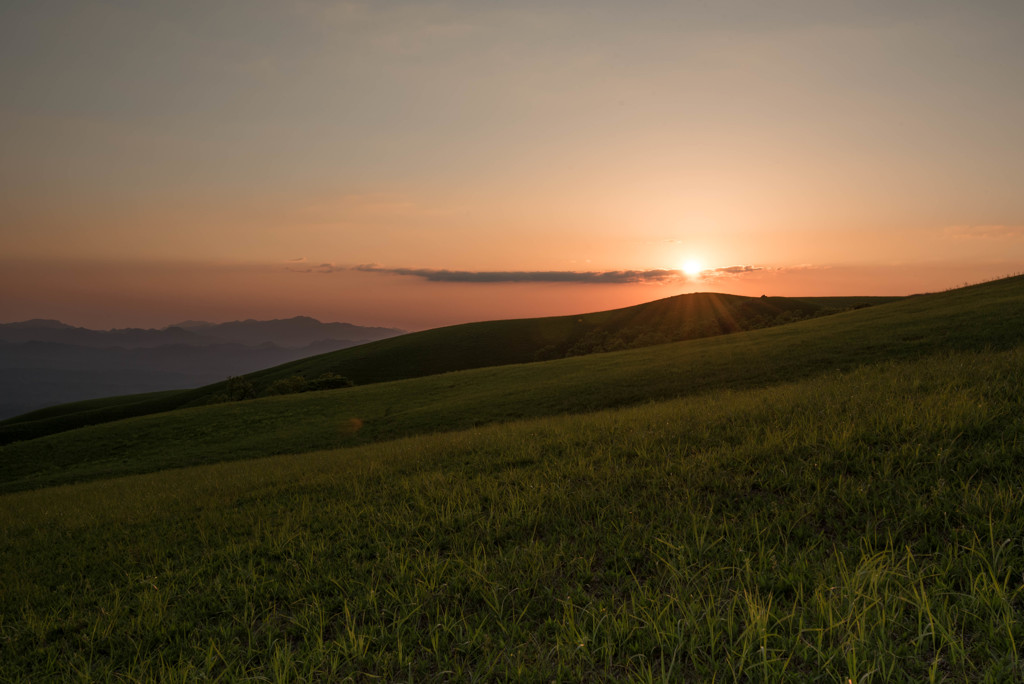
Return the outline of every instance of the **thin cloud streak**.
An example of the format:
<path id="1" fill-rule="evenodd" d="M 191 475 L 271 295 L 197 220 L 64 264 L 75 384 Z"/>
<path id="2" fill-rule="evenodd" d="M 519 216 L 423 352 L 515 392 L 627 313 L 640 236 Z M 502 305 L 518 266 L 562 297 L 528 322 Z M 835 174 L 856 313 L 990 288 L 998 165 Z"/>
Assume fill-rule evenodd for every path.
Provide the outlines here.
<path id="1" fill-rule="evenodd" d="M 741 265 L 737 266 L 722 267 L 704 270 L 701 274 L 702 277 L 714 277 L 737 276 L 765 270 L 763 267 L 748 265 Z"/>
<path id="2" fill-rule="evenodd" d="M 660 283 L 687 280 L 687 276 L 680 271 L 675 269 L 596 271 L 578 272 L 574 271 L 462 271 L 443 269 L 386 268 L 373 264 L 362 264 L 347 269 L 341 268 L 335 270 L 350 270 L 416 277 L 432 282 L 485 283 L 553 283 L 608 284 Z"/>
<path id="3" fill-rule="evenodd" d="M 443 269 L 387 267 L 372 263 L 349 266 L 322 263 L 315 265 L 288 260 L 284 263 L 286 270 L 299 273 L 315 273 L 360 272 L 419 278 L 428 282 L 445 283 L 467 283 L 471 284 L 510 283 L 623 284 L 663 284 L 732 278 L 761 273 L 819 268 L 807 265 L 775 268 L 751 265 L 738 265 L 706 269 L 696 276 L 691 276 L 678 269 L 618 270 L 606 271 L 472 271 Z"/>

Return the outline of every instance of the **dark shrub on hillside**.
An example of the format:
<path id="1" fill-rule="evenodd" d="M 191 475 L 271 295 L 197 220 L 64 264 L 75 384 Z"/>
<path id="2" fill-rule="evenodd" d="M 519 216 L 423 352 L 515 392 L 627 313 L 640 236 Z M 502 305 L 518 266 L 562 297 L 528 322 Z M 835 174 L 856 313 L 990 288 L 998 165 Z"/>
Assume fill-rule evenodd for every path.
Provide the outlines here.
<path id="1" fill-rule="evenodd" d="M 244 377 L 231 376 L 227 378 L 222 391 L 210 396 L 206 403 L 211 404 L 245 400 L 255 398 L 257 395 L 254 385 Z"/>
<path id="2" fill-rule="evenodd" d="M 307 380 L 303 375 L 295 375 L 276 380 L 264 391 L 263 396 L 299 393 L 313 391 L 343 388 L 351 387 L 355 384 L 346 377 L 329 372 L 323 374 L 312 380 Z"/>
<path id="3" fill-rule="evenodd" d="M 355 384 L 348 378 L 334 373 L 328 372 L 307 383 L 307 391 L 334 389 L 351 387 Z"/>
<path id="4" fill-rule="evenodd" d="M 233 376 L 228 378 L 226 384 L 225 393 L 230 401 L 237 401 L 254 398 L 256 397 L 256 390 L 254 386 L 250 381 L 243 377 L 237 377 Z"/>
<path id="5" fill-rule="evenodd" d="M 263 395 L 278 395 L 305 392 L 307 387 L 307 382 L 304 376 L 300 375 L 294 375 L 274 381 L 264 392 Z"/>

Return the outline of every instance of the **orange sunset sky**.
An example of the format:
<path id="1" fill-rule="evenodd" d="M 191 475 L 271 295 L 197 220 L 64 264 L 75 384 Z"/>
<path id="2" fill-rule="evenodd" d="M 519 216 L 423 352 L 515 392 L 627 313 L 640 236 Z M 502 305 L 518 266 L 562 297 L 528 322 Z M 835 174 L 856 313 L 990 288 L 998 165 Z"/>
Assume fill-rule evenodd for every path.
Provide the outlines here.
<path id="1" fill-rule="evenodd" d="M 310 315 L 324 320 L 419 329 L 472 320 L 571 313 L 612 308 L 692 291 L 785 295 L 906 294 L 936 290 L 1024 271 L 1024 3 L 1017 0 L 581 2 L 238 0 L 162 2 L 5 0 L 0 12 L 0 323 L 41 317 L 94 327 L 159 327 L 189 318 L 216 321 Z"/>

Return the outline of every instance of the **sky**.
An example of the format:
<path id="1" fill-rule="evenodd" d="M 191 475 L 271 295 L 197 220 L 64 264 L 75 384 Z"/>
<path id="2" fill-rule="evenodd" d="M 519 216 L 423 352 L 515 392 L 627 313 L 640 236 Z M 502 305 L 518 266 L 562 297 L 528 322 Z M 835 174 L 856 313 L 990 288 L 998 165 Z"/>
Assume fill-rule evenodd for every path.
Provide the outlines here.
<path id="1" fill-rule="evenodd" d="M 42 317 L 93 327 L 159 327 L 190 318 L 215 321 L 296 316 L 415 330 L 475 320 L 565 314 L 608 309 L 693 291 L 794 296 L 897 295 L 940 290 L 1024 271 L 1024 3 L 1014 0 L 715 0 L 584 2 L 245 0 L 114 1 L 4 0 L 0 13 L 0 323 Z"/>

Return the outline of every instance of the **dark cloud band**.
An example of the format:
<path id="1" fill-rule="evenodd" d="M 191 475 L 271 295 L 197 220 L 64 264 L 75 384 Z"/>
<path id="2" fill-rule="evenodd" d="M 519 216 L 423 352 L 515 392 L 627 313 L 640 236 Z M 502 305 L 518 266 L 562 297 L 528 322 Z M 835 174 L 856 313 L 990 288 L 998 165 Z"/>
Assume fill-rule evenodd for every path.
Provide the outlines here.
<path id="1" fill-rule="evenodd" d="M 297 264 L 289 265 L 288 271 L 328 273 L 344 271 L 357 271 L 420 278 L 429 282 L 472 283 L 550 283 L 607 284 L 666 283 L 700 279 L 738 276 L 764 270 L 758 266 L 736 266 L 707 269 L 695 278 L 677 269 L 622 270 L 608 271 L 468 271 L 442 269 L 412 268 L 390 268 L 371 263 L 353 266 L 339 266 L 329 263 L 324 263 L 314 266 Z"/>
<path id="2" fill-rule="evenodd" d="M 664 282 L 685 279 L 685 275 L 680 270 L 668 269 L 607 271 L 601 272 L 550 271 L 463 271 L 439 269 L 386 268 L 369 264 L 354 266 L 352 270 L 418 277 L 431 282 L 488 283 L 574 283 L 597 284 L 619 284 L 653 282 Z"/>

